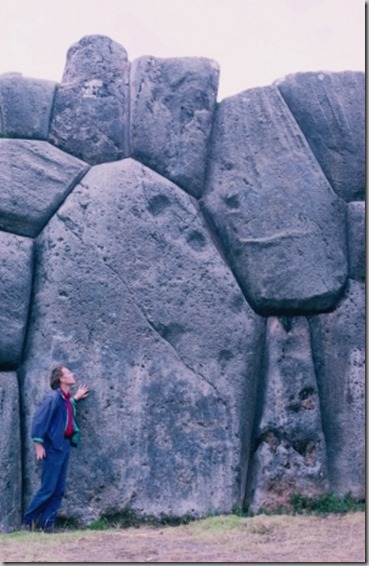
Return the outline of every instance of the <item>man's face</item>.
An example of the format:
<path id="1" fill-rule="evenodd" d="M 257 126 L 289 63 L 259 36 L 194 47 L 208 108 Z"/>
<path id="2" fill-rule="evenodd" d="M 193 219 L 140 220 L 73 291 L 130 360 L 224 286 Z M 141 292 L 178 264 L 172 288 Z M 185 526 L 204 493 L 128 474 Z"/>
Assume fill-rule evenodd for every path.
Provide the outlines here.
<path id="1" fill-rule="evenodd" d="M 60 378 L 60 383 L 63 384 L 68 385 L 70 386 L 75 384 L 75 379 L 74 375 L 68 368 L 64 367 L 63 370 L 62 376 Z"/>

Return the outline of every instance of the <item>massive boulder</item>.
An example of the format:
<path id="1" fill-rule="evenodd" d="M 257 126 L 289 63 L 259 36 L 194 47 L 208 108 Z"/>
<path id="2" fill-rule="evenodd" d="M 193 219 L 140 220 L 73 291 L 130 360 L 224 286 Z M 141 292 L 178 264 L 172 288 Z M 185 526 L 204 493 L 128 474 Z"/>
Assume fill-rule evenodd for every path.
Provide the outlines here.
<path id="1" fill-rule="evenodd" d="M 342 293 L 347 277 L 345 218 L 345 204 L 332 190 L 294 119 L 276 86 L 249 90 L 224 100 L 219 105 L 215 119 L 205 192 L 202 201 L 207 216 L 222 244 L 224 252 L 249 302 L 256 312 L 265 315 L 287 315 L 320 312 L 334 307 Z"/>
<path id="2" fill-rule="evenodd" d="M 125 49 L 104 35 L 86 36 L 69 49 L 61 85 L 12 73 L 0 76 L 0 373 L 0 421 L 4 446 L 0 460 L 0 532 L 19 528 L 22 510 L 39 486 L 40 465 L 35 459 L 30 432 L 33 414 L 48 390 L 50 367 L 60 362 L 74 370 L 78 383 L 88 383 L 91 394 L 78 404 L 82 443 L 72 453 L 68 487 L 60 514 L 84 526 L 104 515 L 128 511 L 140 518 L 200 517 L 212 513 L 226 513 L 246 502 L 252 511 L 288 506 L 294 492 L 313 497 L 329 490 L 361 499 L 365 496 L 364 371 L 365 298 L 364 109 L 364 74 L 351 72 L 290 75 L 271 86 L 242 92 L 216 104 L 219 67 L 212 59 L 139 57 L 131 66 Z"/>
<path id="3" fill-rule="evenodd" d="M 203 58 L 184 58 L 162 59 L 146 56 L 135 60 L 132 65 L 131 76 L 131 146 L 132 156 L 174 182 L 196 197 L 201 196 L 203 190 L 208 148 L 217 93 L 219 76 L 219 67 L 216 62 Z"/>
<path id="4" fill-rule="evenodd" d="M 330 183 L 339 196 L 347 201 L 362 200 L 365 194 L 365 74 L 361 72 L 344 71 L 339 73 L 315 72 L 294 74 L 277 81 L 277 85 L 312 149 Z"/>
<path id="5" fill-rule="evenodd" d="M 322 410 L 323 426 L 327 447 L 330 488 L 339 496 L 343 496 L 350 492 L 357 499 L 365 499 L 365 284 L 350 279 L 345 295 L 334 312 L 310 317 L 313 353 L 315 361 Z"/>
<path id="6" fill-rule="evenodd" d="M 68 493 L 63 512 L 84 524 L 100 515 L 129 509 L 140 516 L 201 516 L 211 512 L 228 512 L 241 504 L 244 494 L 265 321 L 249 307 L 231 273 L 216 249 L 195 200 L 170 182 L 131 159 L 93 167 L 64 203 L 37 240 L 38 261 L 27 347 L 21 373 L 23 383 L 26 428 L 29 433 L 31 415 L 47 389 L 48 373 L 53 362 L 62 362 L 75 371 L 78 382 L 87 382 L 91 389 L 90 397 L 80 403 L 82 438 L 80 450 L 73 455 Z M 36 486 L 34 470 L 30 469 L 24 481 L 27 498 Z M 26 440 L 29 454 L 29 434 Z"/>
<path id="7" fill-rule="evenodd" d="M 26 236 L 35 237 L 42 229 L 69 193 L 88 169 L 88 165 L 61 151 L 44 141 L 0 139 L 0 183 L 1 189 L 0 212 L 0 229 Z"/>
<path id="8" fill-rule="evenodd" d="M 315 497 L 327 491 L 329 487 L 328 482 L 326 445 L 322 429 L 320 405 L 316 378 L 310 344 L 309 326 L 305 317 L 283 318 L 270 317 L 267 326 L 265 361 L 265 379 L 259 395 L 259 418 L 254 435 L 254 453 L 251 461 L 252 470 L 250 474 L 247 499 L 250 511 L 256 512 L 262 509 L 274 511 L 281 507 L 290 508 L 293 494 L 301 493 L 309 497 Z"/>
<path id="9" fill-rule="evenodd" d="M 0 503 L 0 532 L 8 532 L 18 528 L 21 522 L 22 496 L 21 444 L 20 423 L 19 394 L 17 376 L 15 372 L 0 372 L 0 427 L 2 438 L 0 456 L 0 488 L 1 492 Z"/>
<path id="10" fill-rule="evenodd" d="M 129 65 L 126 49 L 106 36 L 86 36 L 69 48 L 67 55 L 67 60 L 61 84 L 57 88 L 50 128 L 49 141 L 65 151 L 91 164 L 95 164 L 119 159 L 129 154 Z"/>
<path id="11" fill-rule="evenodd" d="M 16 138 L 29 138 L 43 140 L 47 139 L 56 83 L 40 79 L 24 77 L 19 73 L 7 73 L 0 76 L 0 135 L 5 137 Z"/>
<path id="12" fill-rule="evenodd" d="M 0 231 L 0 295 L 1 299 L 0 320 L 0 369 L 15 368 L 21 362 L 21 358 L 26 330 L 31 292 L 33 268 L 33 243 L 31 239 Z"/>

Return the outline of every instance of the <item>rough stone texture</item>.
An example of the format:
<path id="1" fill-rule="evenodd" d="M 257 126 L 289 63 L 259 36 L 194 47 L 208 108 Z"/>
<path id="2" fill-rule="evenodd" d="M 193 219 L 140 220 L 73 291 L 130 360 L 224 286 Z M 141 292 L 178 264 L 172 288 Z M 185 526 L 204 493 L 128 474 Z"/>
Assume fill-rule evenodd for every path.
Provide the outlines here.
<path id="1" fill-rule="evenodd" d="M 319 399 L 316 379 L 310 345 L 309 327 L 305 317 L 280 318 L 270 317 L 267 325 L 265 379 L 259 401 L 261 415 L 255 433 L 255 450 L 252 459 L 248 499 L 250 511 L 256 512 L 262 509 L 275 510 L 281 507 L 289 508 L 291 504 L 291 496 L 297 492 L 313 498 L 328 491 L 326 446 L 322 428 Z"/>
<path id="2" fill-rule="evenodd" d="M 43 141 L 0 139 L 0 185 L 1 189 L 0 210 L 0 229 L 31 237 L 36 236 L 54 213 L 63 200 L 88 168 L 86 164 Z"/>
<path id="3" fill-rule="evenodd" d="M 2 121 L 0 118 L 0 134 L 5 137 L 28 138 L 46 140 L 48 136 L 49 125 L 56 83 L 49 81 L 24 77 L 19 73 L 7 73 L 0 76 L 0 113 L 2 116 Z"/>
<path id="4" fill-rule="evenodd" d="M 348 201 L 365 199 L 365 73 L 348 71 L 338 73 L 300 73 L 289 75 L 276 83 L 310 145 L 322 168 L 327 178 L 338 195 Z"/>
<path id="5" fill-rule="evenodd" d="M 365 244 L 365 202 L 352 202 L 348 204 L 347 211 L 348 246 L 349 256 L 349 277 L 361 281 L 365 281 L 366 269 Z"/>
<path id="6" fill-rule="evenodd" d="M 0 372 L 0 427 L 2 438 L 0 456 L 0 488 L 1 492 L 0 503 L 0 532 L 8 532 L 18 528 L 21 522 L 22 496 L 21 451 L 20 426 L 19 397 L 18 385 L 16 373 L 10 372 Z"/>
<path id="7" fill-rule="evenodd" d="M 131 78 L 131 150 L 134 157 L 174 182 L 196 197 L 202 196 L 209 140 L 216 101 L 219 77 L 219 67 L 216 62 L 203 58 L 180 58 L 162 59 L 146 56 L 135 60 L 132 65 Z"/>
<path id="8" fill-rule="evenodd" d="M 229 262 L 250 304 L 259 314 L 300 314 L 323 311 L 335 305 L 341 294 L 347 277 L 345 218 L 345 203 L 334 193 L 276 87 L 272 86 L 247 91 L 223 100 L 219 105 L 213 130 L 212 147 L 203 202 L 204 209 L 220 239 Z"/>
<path id="9" fill-rule="evenodd" d="M 4 495 L 0 504 L 0 532 L 20 527 L 21 498 L 26 506 L 40 483 L 30 437 L 31 418 L 48 388 L 50 366 L 59 361 L 74 369 L 79 383 L 88 383 L 92 393 L 80 404 L 81 446 L 73 452 L 67 492 L 61 514 L 84 525 L 104 514 L 128 509 L 140 516 L 179 517 L 228 512 L 247 501 L 253 510 L 286 505 L 292 491 L 313 496 L 329 488 L 341 496 L 350 491 L 359 499 L 365 495 L 364 452 L 365 215 L 364 202 L 364 73 L 321 73 L 290 76 L 269 87 L 250 90 L 215 104 L 219 70 L 215 62 L 202 58 L 161 59 L 142 56 L 130 66 L 125 49 L 105 36 L 87 36 L 69 49 L 61 86 L 15 74 L 0 75 L 0 373 L 0 439 L 6 439 L 0 460 L 0 481 Z M 50 141 L 67 153 L 44 141 L 51 117 Z M 20 452 L 28 464 L 20 473 Z M 23 409 L 20 415 L 16 370 Z M 309 315 L 311 343 L 304 315 Z M 270 315 L 265 346 L 266 317 Z"/>
<path id="10" fill-rule="evenodd" d="M 104 36 L 94 35 L 85 37 L 68 49 L 66 65 L 61 85 L 57 88 L 50 130 L 49 141 L 69 153 L 91 164 L 116 160 L 129 154 L 128 126 L 129 118 L 129 64 L 126 50 L 119 44 Z"/>
<path id="11" fill-rule="evenodd" d="M 255 406 L 259 363 L 262 352 L 265 321 L 248 306 L 231 273 L 214 246 L 194 199 L 167 180 L 131 159 L 122 161 L 93 167 L 49 223 L 38 241 L 38 266 L 25 361 L 22 370 L 28 431 L 34 409 L 46 391 L 48 372 L 54 361 L 61 361 L 76 370 L 78 382 L 89 382 L 91 394 L 81 405 L 82 440 L 79 454 L 74 453 L 64 512 L 84 523 L 97 518 L 101 514 L 129 508 L 139 515 L 172 516 L 201 516 L 211 511 L 226 512 L 243 501 Z M 26 493 L 29 498 L 34 475 L 31 470 L 26 480 Z"/>
<path id="12" fill-rule="evenodd" d="M 32 283 L 33 263 L 33 240 L 0 231 L 0 295 L 1 299 L 0 320 L 0 370 L 16 367 L 20 363 L 27 322 Z"/>
<path id="13" fill-rule="evenodd" d="M 310 317 L 313 353 L 315 359 L 322 411 L 323 425 L 327 446 L 330 488 L 341 497 L 351 491 L 353 496 L 359 499 L 365 499 L 365 284 L 349 279 L 348 287 L 344 297 L 334 312 Z"/>

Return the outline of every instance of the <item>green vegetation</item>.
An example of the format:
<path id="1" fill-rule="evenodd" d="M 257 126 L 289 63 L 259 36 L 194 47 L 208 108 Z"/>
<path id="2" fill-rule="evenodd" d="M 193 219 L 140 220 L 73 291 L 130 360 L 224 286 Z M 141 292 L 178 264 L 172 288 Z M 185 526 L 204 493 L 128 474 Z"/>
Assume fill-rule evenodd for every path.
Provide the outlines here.
<path id="1" fill-rule="evenodd" d="M 239 519 L 256 515 L 294 515 L 298 514 L 319 515 L 324 515 L 330 513 L 339 514 L 360 511 L 365 511 L 365 502 L 361 501 L 357 501 L 349 494 L 342 498 L 329 492 L 315 498 L 311 498 L 296 492 L 291 498 L 289 507 L 281 507 L 275 510 L 271 511 L 263 509 L 256 513 L 252 513 L 246 508 L 234 508 L 229 515 L 217 515 L 214 513 L 209 513 L 204 524 L 204 528 L 208 528 L 212 530 L 222 529 L 225 525 L 225 520 L 227 528 L 235 528 L 239 527 L 240 523 Z M 185 525 L 196 521 L 196 518 L 186 517 L 164 517 L 160 519 L 151 516 L 139 517 L 129 509 L 118 513 L 104 515 L 87 527 L 91 530 L 105 530 L 111 528 L 124 528 L 144 526 L 156 527 Z"/>
<path id="2" fill-rule="evenodd" d="M 317 497 L 313 498 L 304 495 L 300 493 L 296 493 L 291 497 L 289 506 L 284 507 L 280 507 L 274 510 L 261 509 L 256 513 L 251 513 L 248 508 L 240 509 L 234 509 L 233 513 L 242 517 L 248 517 L 261 514 L 268 515 L 294 515 L 298 514 L 321 515 L 325 515 L 329 513 L 340 514 L 344 513 L 365 511 L 365 501 L 358 501 L 354 499 L 351 493 L 346 494 L 344 497 L 340 497 L 330 492 L 328 492 Z"/>
<path id="3" fill-rule="evenodd" d="M 229 515 L 218 515 L 213 512 L 209 512 L 206 518 L 201 521 L 192 517 L 166 517 L 158 518 L 150 516 L 138 517 L 130 508 L 121 512 L 103 515 L 87 527 L 88 530 L 97 531 L 102 531 L 110 529 L 125 529 L 133 527 L 147 526 L 157 528 L 186 525 L 193 523 L 201 524 L 201 529 L 215 531 L 221 531 L 225 528 L 231 529 L 240 527 L 241 519 L 258 515 L 276 516 L 281 515 L 310 515 L 343 514 L 353 512 L 365 512 L 365 502 L 355 500 L 350 493 L 341 498 L 330 492 L 315 498 L 310 498 L 297 492 L 292 496 L 288 507 L 281 507 L 273 511 L 262 509 L 256 513 L 252 513 L 246 508 L 234 508 Z M 77 531 L 80 527 L 74 519 L 57 518 L 56 526 L 58 531 Z M 28 535 L 22 531 L 16 531 L 8 535 L 12 537 Z"/>
<path id="4" fill-rule="evenodd" d="M 177 526 L 187 524 L 195 519 L 188 517 L 166 517 L 158 518 L 150 516 L 139 517 L 129 509 L 124 510 L 124 511 L 112 514 L 105 514 L 88 526 L 88 529 L 95 530 L 102 530 L 112 528 L 124 528 L 144 526 L 157 527 L 157 528 L 165 526 Z"/>
<path id="5" fill-rule="evenodd" d="M 295 513 L 321 514 L 336 513 L 343 513 L 359 511 L 365 511 L 365 501 L 357 501 L 352 497 L 351 493 L 347 494 L 345 497 L 341 498 L 332 493 L 327 493 L 315 498 L 310 498 L 298 493 L 294 494 L 291 500 L 292 507 Z"/>

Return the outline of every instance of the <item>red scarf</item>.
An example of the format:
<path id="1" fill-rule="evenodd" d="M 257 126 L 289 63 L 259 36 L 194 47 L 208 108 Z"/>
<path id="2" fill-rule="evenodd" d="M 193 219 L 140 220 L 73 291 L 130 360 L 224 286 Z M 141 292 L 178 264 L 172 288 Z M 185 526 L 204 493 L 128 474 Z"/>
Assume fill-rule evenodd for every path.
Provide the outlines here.
<path id="1" fill-rule="evenodd" d="M 71 396 L 70 392 L 66 393 L 61 390 L 62 392 L 63 397 L 66 403 L 67 413 L 67 424 L 64 435 L 66 438 L 70 438 L 73 434 L 73 410 L 72 405 L 70 400 Z"/>

